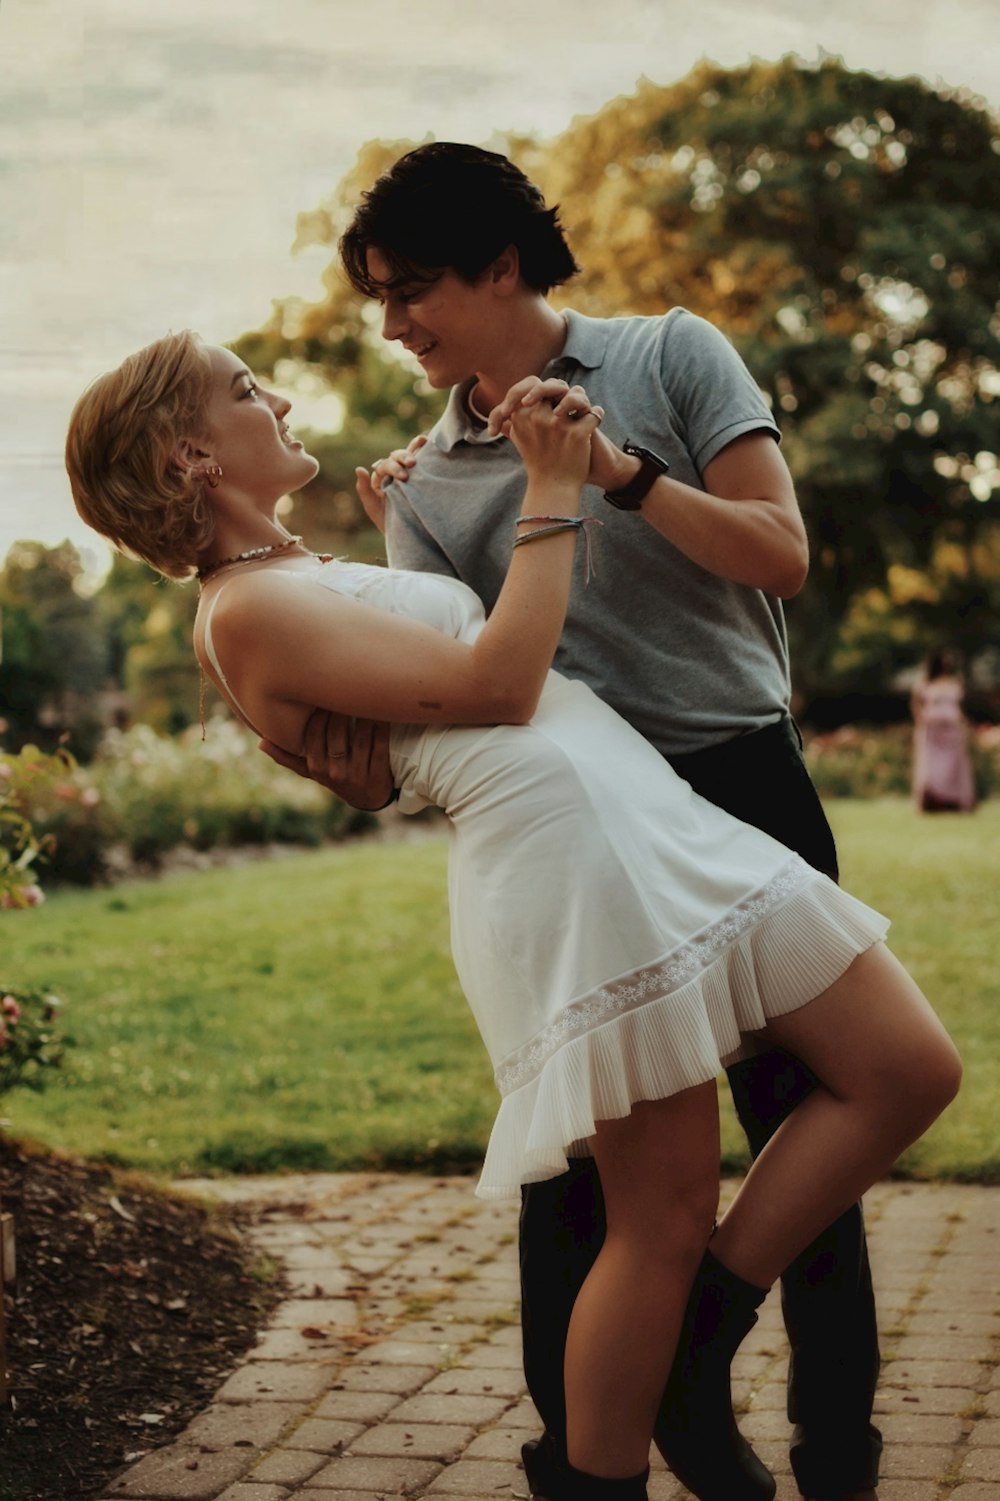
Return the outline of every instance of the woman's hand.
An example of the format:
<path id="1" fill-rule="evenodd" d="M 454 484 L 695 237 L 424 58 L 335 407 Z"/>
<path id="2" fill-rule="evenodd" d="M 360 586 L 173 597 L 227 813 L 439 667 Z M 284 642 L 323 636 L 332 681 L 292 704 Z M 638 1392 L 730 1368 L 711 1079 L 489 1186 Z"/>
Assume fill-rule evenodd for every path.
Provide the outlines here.
<path id="1" fill-rule="evenodd" d="M 592 407 L 582 386 L 569 387 L 565 381 L 528 377 L 514 385 L 490 416 L 488 430 L 509 437 L 519 452 L 530 478 L 548 482 L 561 481 L 580 488 L 586 481 L 590 465 L 591 438 L 604 414 L 602 408 Z"/>
<path id="2" fill-rule="evenodd" d="M 582 415 L 594 413 L 600 422 L 605 414 L 603 408 L 591 405 L 580 385 L 570 387 L 566 381 L 554 378 L 544 380 L 532 375 L 516 383 L 490 414 L 487 431 L 494 435 L 500 433 L 512 439 L 521 450 L 511 429 L 512 419 L 518 410 L 525 411 L 540 403 L 546 403 L 555 411 L 576 411 Z M 591 435 L 589 468 L 582 483 L 594 485 L 603 490 L 615 489 L 625 484 L 635 471 L 638 463 L 612 444 L 603 434 L 594 429 Z"/>
<path id="3" fill-rule="evenodd" d="M 416 461 L 416 455 L 428 440 L 426 434 L 418 434 L 403 448 L 394 450 L 387 456 L 374 461 L 370 472 L 359 466 L 355 471 L 357 493 L 369 519 L 384 535 L 387 498 L 385 487 L 388 483 L 395 481 L 405 482 L 411 469 Z"/>

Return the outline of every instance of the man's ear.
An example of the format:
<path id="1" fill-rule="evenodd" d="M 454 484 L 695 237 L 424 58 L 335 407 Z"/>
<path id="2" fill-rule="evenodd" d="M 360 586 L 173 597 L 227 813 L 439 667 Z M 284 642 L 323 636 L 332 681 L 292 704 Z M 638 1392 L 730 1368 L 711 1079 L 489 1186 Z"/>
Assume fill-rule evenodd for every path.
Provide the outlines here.
<path id="1" fill-rule="evenodd" d="M 516 245 L 510 244 L 490 265 L 487 274 L 494 289 L 501 295 L 507 296 L 518 289 L 521 281 L 519 255 Z"/>

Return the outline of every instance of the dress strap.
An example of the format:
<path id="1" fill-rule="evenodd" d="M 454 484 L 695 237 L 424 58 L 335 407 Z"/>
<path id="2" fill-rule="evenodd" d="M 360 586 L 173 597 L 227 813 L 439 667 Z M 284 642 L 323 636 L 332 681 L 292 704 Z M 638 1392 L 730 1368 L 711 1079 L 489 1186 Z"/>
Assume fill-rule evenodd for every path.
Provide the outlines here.
<path id="1" fill-rule="evenodd" d="M 206 612 L 203 628 L 203 642 L 206 654 L 222 688 L 231 705 L 251 730 L 261 738 L 265 738 L 249 718 L 233 691 L 222 667 L 214 643 L 211 630 L 212 618 L 220 596 L 226 586 L 224 582 L 216 592 Z"/>

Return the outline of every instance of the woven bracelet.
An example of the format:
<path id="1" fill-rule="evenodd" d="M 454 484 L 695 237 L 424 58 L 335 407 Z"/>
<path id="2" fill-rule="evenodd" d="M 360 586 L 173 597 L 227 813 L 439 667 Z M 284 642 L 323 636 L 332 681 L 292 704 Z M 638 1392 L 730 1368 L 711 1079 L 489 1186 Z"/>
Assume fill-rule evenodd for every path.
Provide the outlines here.
<path id="1" fill-rule="evenodd" d="M 595 573 L 592 556 L 591 538 L 587 527 L 591 525 L 603 526 L 603 522 L 598 518 L 590 516 L 562 517 L 551 516 L 532 516 L 519 518 L 516 525 L 526 522 L 546 522 L 550 524 L 516 537 L 513 545 L 514 549 L 537 539 L 569 531 L 583 532 L 585 540 L 585 587 L 589 585 L 590 579 Z"/>

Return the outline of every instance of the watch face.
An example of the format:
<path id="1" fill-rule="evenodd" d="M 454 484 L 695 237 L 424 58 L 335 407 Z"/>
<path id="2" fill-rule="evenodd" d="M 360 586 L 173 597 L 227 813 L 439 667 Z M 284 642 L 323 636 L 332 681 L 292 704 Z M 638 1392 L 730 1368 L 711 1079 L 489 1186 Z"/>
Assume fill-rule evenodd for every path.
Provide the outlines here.
<path id="1" fill-rule="evenodd" d="M 653 465 L 661 473 L 667 472 L 669 468 L 668 462 L 651 450 L 641 446 L 627 443 L 624 447 L 623 451 L 644 461 L 644 467 L 646 463 Z M 640 470 L 640 474 L 644 471 Z"/>
<path id="2" fill-rule="evenodd" d="M 605 493 L 605 499 L 618 509 L 633 511 L 640 509 L 643 500 L 658 477 L 668 471 L 669 467 L 668 463 L 652 451 L 640 446 L 626 442 L 623 446 L 623 452 L 640 459 L 640 469 L 631 481 L 619 491 Z"/>

